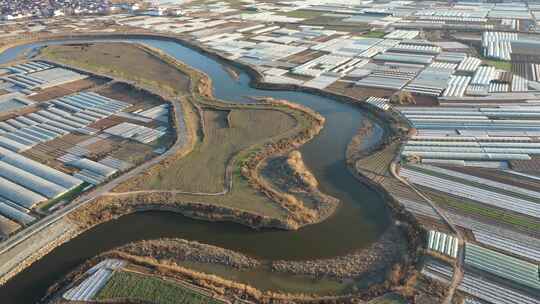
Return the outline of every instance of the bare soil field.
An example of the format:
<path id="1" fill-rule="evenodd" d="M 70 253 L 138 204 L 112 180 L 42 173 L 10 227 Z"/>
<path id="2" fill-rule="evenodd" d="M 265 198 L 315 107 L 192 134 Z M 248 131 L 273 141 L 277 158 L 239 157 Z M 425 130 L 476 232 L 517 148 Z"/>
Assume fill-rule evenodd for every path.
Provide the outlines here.
<path id="1" fill-rule="evenodd" d="M 510 163 L 511 168 L 517 171 L 523 172 L 526 173 L 536 174 L 540 173 L 540 157 L 535 156 L 530 160 L 511 160 Z"/>
<path id="2" fill-rule="evenodd" d="M 377 89 L 364 87 L 353 85 L 352 84 L 340 81 L 337 81 L 325 89 L 329 91 L 359 99 L 363 99 L 372 96 L 388 98 L 395 92 L 391 90 Z"/>
<path id="3" fill-rule="evenodd" d="M 0 217 L 0 240 L 10 235 L 21 227 L 20 225 L 13 221 L 5 217 L 1 216 Z"/>
<path id="4" fill-rule="evenodd" d="M 153 151 L 154 151 L 154 147 L 147 145 L 141 144 L 136 142 L 124 140 L 121 144 L 116 144 L 114 149 L 110 152 L 110 156 L 118 159 L 123 160 L 135 165 L 140 164 L 152 158 L 156 155 Z"/>
<path id="5" fill-rule="evenodd" d="M 283 59 L 283 61 L 296 64 L 302 64 L 321 56 L 321 52 L 317 51 L 310 50 L 306 50 L 306 51 L 301 52 L 290 56 Z"/>
<path id="6" fill-rule="evenodd" d="M 115 82 L 110 85 L 105 86 L 96 91 L 97 93 L 110 98 L 129 103 L 133 105 L 129 110 L 136 110 L 140 108 L 154 106 L 158 105 L 163 103 L 163 100 L 154 95 L 148 93 L 147 91 L 137 90 L 127 84 L 118 82 Z"/>
<path id="7" fill-rule="evenodd" d="M 37 94 L 29 96 L 29 99 L 39 102 L 46 101 L 72 94 L 95 87 L 101 85 L 106 82 L 102 80 L 97 78 L 88 78 L 66 84 L 49 88 L 38 92 Z"/>

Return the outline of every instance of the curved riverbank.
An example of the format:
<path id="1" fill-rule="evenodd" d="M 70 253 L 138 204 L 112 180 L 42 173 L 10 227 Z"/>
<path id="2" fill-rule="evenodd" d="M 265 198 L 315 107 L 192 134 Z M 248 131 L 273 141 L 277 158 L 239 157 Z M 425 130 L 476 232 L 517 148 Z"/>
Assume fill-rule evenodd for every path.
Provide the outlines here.
<path id="1" fill-rule="evenodd" d="M 344 207 L 337 214 L 321 224 L 301 229 L 298 233 L 287 235 L 276 231 L 247 232 L 233 236 L 235 240 L 229 239 L 227 232 L 219 228 L 215 231 L 223 235 L 225 240 L 216 240 L 209 235 L 205 237 L 200 233 L 190 234 L 189 229 L 185 229 L 181 234 L 186 235 L 188 239 L 199 239 L 244 253 L 257 256 L 263 255 L 289 259 L 324 258 L 339 256 L 367 247 L 387 229 L 388 222 L 380 198 L 367 191 L 352 178 L 348 177 L 343 160 L 346 144 L 356 128 L 356 122 L 366 118 L 353 108 L 334 105 L 331 101 L 316 97 L 278 92 L 259 92 L 254 90 L 235 87 L 212 75 L 218 86 L 227 86 L 232 91 L 228 93 L 221 88 L 218 89 L 220 99 L 231 99 L 229 93 L 238 96 L 263 96 L 274 95 L 279 99 L 287 99 L 301 102 L 309 106 L 316 106 L 322 114 L 330 118 L 330 128 L 325 128 L 315 140 L 302 148 L 309 166 L 315 169 L 315 175 L 321 178 L 323 188 L 344 202 Z M 99 236 L 108 239 L 105 243 L 110 243 L 113 237 L 120 237 L 118 231 L 122 225 L 129 226 L 128 221 L 146 218 L 145 214 L 140 216 L 128 216 L 95 229 L 80 240 Z M 277 253 L 270 244 L 275 244 L 276 240 L 289 250 Z M 240 74 L 240 85 L 245 86 L 246 75 Z M 364 234 L 351 233 L 351 230 L 368 232 Z M 124 237 L 125 241 L 134 240 L 134 236 Z M 102 235 L 108 228 L 110 236 Z M 137 237 L 149 237 L 149 233 Z M 77 245 L 64 247 L 75 249 Z M 173 48 L 166 44 L 162 48 Z M 321 152 L 316 146 L 325 148 Z M 215 227 L 229 227 L 220 224 Z M 246 246 L 246 242 L 251 242 L 251 246 Z M 364 198 L 360 202 L 357 198 Z M 341 235 L 340 239 L 334 236 Z M 339 112 L 339 118 L 335 116 Z M 96 231 L 102 231 L 98 235 Z M 87 256 L 87 252 L 81 256 Z M 105 247 L 100 245 L 101 250 Z"/>

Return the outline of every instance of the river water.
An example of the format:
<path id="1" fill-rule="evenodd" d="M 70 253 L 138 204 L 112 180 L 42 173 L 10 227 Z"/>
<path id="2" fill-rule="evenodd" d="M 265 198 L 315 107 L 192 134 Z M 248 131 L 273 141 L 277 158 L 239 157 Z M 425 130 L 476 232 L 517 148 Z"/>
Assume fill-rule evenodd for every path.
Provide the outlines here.
<path id="1" fill-rule="evenodd" d="M 373 191 L 358 182 L 348 171 L 345 161 L 345 152 L 348 144 L 363 120 L 369 119 L 364 111 L 354 106 L 338 102 L 329 98 L 293 91 L 260 90 L 249 86 L 250 77 L 239 70 L 239 79 L 234 79 L 224 70 L 223 63 L 175 42 L 156 39 L 125 39 L 121 41 L 141 42 L 159 49 L 191 66 L 204 72 L 212 78 L 215 96 L 226 101 L 247 102 L 252 96 L 268 96 L 279 99 L 285 99 L 308 106 L 326 117 L 325 126 L 319 136 L 301 148 L 305 162 L 319 180 L 322 191 L 338 198 L 342 205 L 332 217 L 320 224 L 308 226 L 297 231 L 285 231 L 270 229 L 258 231 L 233 223 L 211 223 L 189 219 L 180 215 L 164 212 L 147 212 L 125 216 L 117 220 L 103 224 L 82 234 L 73 240 L 59 247 L 18 275 L 0 289 L 0 303 L 5 304 L 35 303 L 53 282 L 87 259 L 112 248 L 137 240 L 165 237 L 178 237 L 219 246 L 260 258 L 272 260 L 282 259 L 299 260 L 340 256 L 368 246 L 374 242 L 391 224 L 390 214 L 383 200 Z M 46 43 L 35 43 L 9 49 L 0 55 L 0 63 L 5 63 L 22 54 L 28 54 Z M 382 128 L 375 124 L 375 131 L 370 139 L 375 145 L 383 135 Z M 46 44 L 66 43 L 66 41 L 54 41 Z"/>

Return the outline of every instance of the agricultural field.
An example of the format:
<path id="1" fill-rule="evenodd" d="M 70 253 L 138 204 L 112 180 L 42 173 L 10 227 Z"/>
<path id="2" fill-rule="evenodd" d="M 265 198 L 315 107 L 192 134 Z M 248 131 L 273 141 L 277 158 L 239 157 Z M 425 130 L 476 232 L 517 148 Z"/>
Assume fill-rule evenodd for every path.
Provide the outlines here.
<path id="1" fill-rule="evenodd" d="M 110 85 L 104 86 L 96 91 L 100 95 L 132 104 L 132 109 L 136 110 L 140 108 L 146 108 L 164 103 L 160 98 L 145 91 L 135 90 L 130 86 L 124 83 L 113 83 Z"/>
<path id="2" fill-rule="evenodd" d="M 297 10 L 285 13 L 284 14 L 284 15 L 289 17 L 300 18 L 309 19 L 316 18 L 324 14 L 323 13 L 323 12 L 316 11 L 302 10 Z"/>
<path id="3" fill-rule="evenodd" d="M 500 60 L 496 60 L 484 58 L 482 58 L 483 62 L 488 65 L 496 67 L 498 69 L 506 71 L 512 71 L 512 63 L 507 61 Z"/>
<path id="4" fill-rule="evenodd" d="M 204 304 L 221 304 L 223 302 L 206 295 L 197 292 L 185 286 L 169 281 L 164 280 L 156 277 L 147 276 L 131 272 L 120 271 L 115 273 L 105 287 L 97 294 L 96 299 L 101 300 L 128 299 L 154 303 L 155 304 L 174 304 L 181 303 Z"/>
<path id="5" fill-rule="evenodd" d="M 473 215 L 488 218 L 521 230 L 539 231 L 540 226 L 536 215 L 538 201 L 536 192 L 474 176 L 447 169 L 424 165 L 420 166 L 416 165 L 400 169 L 400 174 L 419 187 L 436 202 L 444 208 L 448 208 L 463 214 Z"/>
<path id="6" fill-rule="evenodd" d="M 539 231 L 540 227 L 540 224 L 536 221 L 527 217 L 516 214 L 509 213 L 499 209 L 491 208 L 473 201 L 449 196 L 426 189 L 423 189 L 423 193 L 430 197 L 433 201 L 437 203 L 442 207 L 461 214 L 466 214 L 471 216 L 482 217 L 493 219 L 502 224 L 510 226 L 522 231 Z"/>
<path id="7" fill-rule="evenodd" d="M 29 97 L 32 100 L 40 102 L 41 101 L 46 101 L 75 93 L 76 92 L 87 90 L 105 84 L 106 80 L 91 77 L 89 78 L 57 86 L 43 90 L 36 94 Z"/>
<path id="8" fill-rule="evenodd" d="M 385 36 L 387 34 L 383 31 L 375 30 L 371 31 L 370 31 L 362 35 L 363 37 L 374 38 L 381 38 Z"/>

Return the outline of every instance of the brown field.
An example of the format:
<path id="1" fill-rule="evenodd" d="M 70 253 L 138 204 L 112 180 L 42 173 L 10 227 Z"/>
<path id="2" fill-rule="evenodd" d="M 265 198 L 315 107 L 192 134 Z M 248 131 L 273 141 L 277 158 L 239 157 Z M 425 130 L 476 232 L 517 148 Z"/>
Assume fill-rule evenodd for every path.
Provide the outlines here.
<path id="1" fill-rule="evenodd" d="M 382 97 L 388 98 L 393 95 L 394 91 L 390 90 L 370 88 L 353 85 L 349 83 L 337 81 L 325 89 L 329 91 L 359 99 L 363 99 L 371 96 Z"/>
<path id="2" fill-rule="evenodd" d="M 129 162 L 133 164 L 139 164 L 154 157 L 156 155 L 153 151 L 154 147 L 136 142 L 132 141 L 125 140 L 121 143 L 116 144 L 114 150 L 110 152 L 110 156 L 121 160 Z"/>
<path id="3" fill-rule="evenodd" d="M 40 109 L 39 108 L 30 106 L 31 107 L 24 107 L 8 113 L 4 113 L 0 114 L 0 121 L 4 121 L 9 119 L 14 118 L 21 115 L 25 115 L 34 112 L 35 112 Z"/>
<path id="4" fill-rule="evenodd" d="M 509 162 L 512 169 L 517 171 L 534 174 L 538 174 L 539 171 L 540 173 L 540 157 L 534 157 L 530 160 L 513 160 Z"/>
<path id="5" fill-rule="evenodd" d="M 110 98 L 129 103 L 133 105 L 129 110 L 136 110 L 141 108 L 145 108 L 158 105 L 163 103 L 164 101 L 160 99 L 160 98 L 145 91 L 137 90 L 130 86 L 124 83 L 115 82 L 108 86 L 104 86 L 95 92 L 97 93 Z"/>
<path id="6" fill-rule="evenodd" d="M 87 78 L 62 85 L 53 87 L 40 91 L 36 94 L 28 97 L 30 99 L 38 102 L 45 101 L 57 98 L 75 93 L 95 87 L 101 85 L 105 83 L 105 81 L 100 79 L 94 78 Z"/>
<path id="7" fill-rule="evenodd" d="M 0 239 L 1 239 L 8 236 L 20 228 L 21 226 L 15 222 L 10 220 L 10 219 L 0 216 Z"/>
<path id="8" fill-rule="evenodd" d="M 42 55 L 46 56 L 51 59 L 64 63 L 71 64 L 96 72 L 118 77 L 169 91 L 169 93 L 177 94 L 189 91 L 189 77 L 161 60 L 144 49 L 129 44 L 121 43 L 103 43 L 93 44 L 81 44 L 59 45 L 49 46 L 42 50 Z"/>
<path id="9" fill-rule="evenodd" d="M 318 51 L 308 50 L 301 52 L 282 59 L 282 61 L 292 63 L 298 64 L 302 64 L 314 59 L 322 55 L 323 53 Z"/>
<path id="10" fill-rule="evenodd" d="M 326 90 L 351 97 L 356 98 L 361 100 L 371 96 L 381 97 L 386 98 L 390 98 L 393 94 L 399 91 L 358 86 L 345 82 L 341 81 L 337 81 L 330 85 Z M 437 99 L 434 97 L 422 95 L 413 95 L 417 105 L 422 106 L 433 106 L 438 104 Z"/>
<path id="11" fill-rule="evenodd" d="M 89 125 L 88 127 L 100 130 L 106 129 L 125 121 L 126 119 L 114 115 L 97 121 Z"/>

